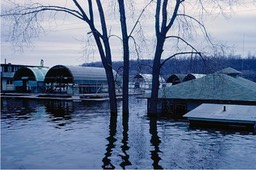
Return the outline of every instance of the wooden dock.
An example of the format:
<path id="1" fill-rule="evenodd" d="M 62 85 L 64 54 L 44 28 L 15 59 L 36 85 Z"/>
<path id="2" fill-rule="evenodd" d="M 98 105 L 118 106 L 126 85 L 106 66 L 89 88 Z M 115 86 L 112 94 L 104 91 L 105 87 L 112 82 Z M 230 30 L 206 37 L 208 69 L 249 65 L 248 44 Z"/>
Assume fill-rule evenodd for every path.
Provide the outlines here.
<path id="1" fill-rule="evenodd" d="M 191 126 L 197 126 L 218 127 L 225 127 L 223 128 L 229 127 L 234 128 L 249 129 L 256 130 L 256 106 L 254 105 L 240 105 L 220 104 L 201 104 L 201 105 L 184 115 L 184 117 L 188 118 L 189 121 Z"/>
<path id="2" fill-rule="evenodd" d="M 13 98 L 26 99 L 30 99 L 49 100 L 54 100 L 71 101 L 75 102 L 90 101 L 108 101 L 109 99 L 108 94 L 106 93 L 88 94 L 73 95 L 65 94 L 50 94 L 46 93 L 42 94 L 28 93 L 2 93 L 1 96 L 1 98 Z M 121 94 L 117 94 L 117 98 L 121 98 Z"/>

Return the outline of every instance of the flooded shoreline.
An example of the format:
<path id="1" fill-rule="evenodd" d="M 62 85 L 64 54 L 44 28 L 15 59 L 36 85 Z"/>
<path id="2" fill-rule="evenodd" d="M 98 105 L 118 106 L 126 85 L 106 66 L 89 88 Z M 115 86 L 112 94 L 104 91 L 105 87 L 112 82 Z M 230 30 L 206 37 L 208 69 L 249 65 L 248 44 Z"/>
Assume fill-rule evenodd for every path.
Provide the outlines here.
<path id="1" fill-rule="evenodd" d="M 86 168 L 133 168 L 180 168 L 184 169 L 199 168 L 203 168 L 218 169 L 227 168 L 231 169 L 236 168 L 256 168 L 254 161 L 256 153 L 256 135 L 250 132 L 237 132 L 225 130 L 190 128 L 187 121 L 175 121 L 171 119 L 151 119 L 146 116 L 146 100 L 143 99 L 131 98 L 130 113 L 129 117 L 124 117 L 119 113 L 118 117 L 114 118 L 110 116 L 107 102 L 85 102 L 77 103 L 66 101 L 46 101 L 3 98 L 1 102 L 1 168 L 14 169 L 27 169 L 31 168 L 36 169 L 40 168 L 47 169 L 60 169 L 69 168 L 73 169 Z M 122 111 L 121 102 L 119 102 L 119 111 Z"/>

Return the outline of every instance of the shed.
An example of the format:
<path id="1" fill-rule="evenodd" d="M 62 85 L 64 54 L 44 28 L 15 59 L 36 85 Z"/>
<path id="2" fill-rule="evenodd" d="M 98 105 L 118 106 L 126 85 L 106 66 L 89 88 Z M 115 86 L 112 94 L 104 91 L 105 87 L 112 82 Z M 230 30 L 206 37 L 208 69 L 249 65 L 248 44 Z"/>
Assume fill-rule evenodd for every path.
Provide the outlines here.
<path id="1" fill-rule="evenodd" d="M 108 90 L 108 86 L 106 74 L 104 68 L 96 67 L 92 67 L 72 66 L 57 65 L 50 68 L 50 69 L 47 73 L 45 79 L 46 84 L 47 82 L 47 91 L 50 92 L 62 93 L 75 94 L 96 93 L 101 92 L 107 92 Z M 117 73 L 113 70 L 114 73 L 117 77 Z M 119 80 L 116 81 L 119 82 Z"/>
<path id="2" fill-rule="evenodd" d="M 206 104 L 204 103 L 199 106 L 193 110 L 184 115 L 184 117 L 187 117 L 191 125 L 204 125 L 213 126 L 215 127 L 219 125 L 224 126 L 243 127 L 256 128 L 256 106 L 254 105 L 242 105 L 220 104 Z"/>
<path id="3" fill-rule="evenodd" d="M 21 68 L 15 72 L 14 77 L 14 85 L 16 89 L 17 92 L 25 92 L 40 93 L 45 91 L 45 86 L 44 79 L 46 74 L 48 70 L 48 68 L 42 67 L 23 67 Z"/>

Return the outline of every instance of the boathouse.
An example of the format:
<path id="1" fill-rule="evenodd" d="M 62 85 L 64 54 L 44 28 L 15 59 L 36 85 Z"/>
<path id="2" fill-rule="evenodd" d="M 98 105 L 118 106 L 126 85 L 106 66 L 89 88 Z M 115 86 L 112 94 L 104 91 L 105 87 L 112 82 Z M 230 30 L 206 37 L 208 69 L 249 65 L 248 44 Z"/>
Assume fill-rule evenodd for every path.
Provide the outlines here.
<path id="1" fill-rule="evenodd" d="M 44 82 L 45 76 L 48 70 L 48 68 L 42 67 L 38 66 L 40 67 L 23 67 L 16 71 L 14 75 L 14 85 L 17 93 L 18 92 L 25 93 L 29 92 L 34 93 L 40 93 L 45 92 L 45 84 Z"/>
<path id="2" fill-rule="evenodd" d="M 256 127 L 256 106 L 254 105 L 242 105 L 220 104 L 206 104 L 204 103 L 199 106 L 193 110 L 184 115 L 184 117 L 187 117 L 190 123 L 190 126 L 198 126 L 217 127 L 221 127 L 228 128 L 226 127 L 249 129 L 254 130 Z"/>
<path id="3" fill-rule="evenodd" d="M 227 68 L 212 74 L 205 76 L 201 78 L 189 81 L 172 86 L 162 88 L 159 90 L 158 101 L 158 113 L 163 113 L 168 114 L 173 116 L 182 117 L 186 113 L 194 109 L 198 106 L 203 103 L 230 104 L 238 104 L 245 105 L 243 104 L 252 105 L 256 105 L 256 83 L 249 80 L 245 79 L 240 76 L 240 72 L 231 68 Z M 150 102 L 150 94 L 147 95 L 148 101 L 148 109 Z"/>
<path id="4" fill-rule="evenodd" d="M 45 78 L 46 88 L 46 92 L 51 93 L 77 94 L 100 93 L 108 92 L 108 86 L 106 74 L 104 68 L 94 67 L 71 66 L 57 65 L 50 68 L 50 69 L 47 73 Z M 116 82 L 118 86 L 120 86 L 120 82 L 117 73 L 113 70 L 115 76 L 117 77 Z"/>
<path id="5" fill-rule="evenodd" d="M 1 70 L 0 68 L 1 76 L 1 92 L 15 92 L 14 80 L 13 80 L 15 72 L 21 68 L 26 67 L 33 67 L 31 66 L 26 65 L 22 65 L 7 63 L 5 61 L 5 64 L 1 64 Z"/>
<path id="6" fill-rule="evenodd" d="M 191 73 L 187 74 L 173 74 L 167 77 L 169 78 L 166 79 L 166 83 L 172 83 L 170 84 L 174 85 L 184 82 L 195 79 L 200 78 L 206 75 L 204 74 L 198 74 Z"/>
<path id="7" fill-rule="evenodd" d="M 152 88 L 152 81 L 153 77 L 152 74 L 136 74 L 133 78 L 131 83 L 130 88 L 132 88 L 134 91 L 139 92 L 149 92 Z M 159 79 L 160 84 L 160 88 L 162 87 L 165 82 L 165 79 L 164 78 L 160 76 Z"/>
<path id="8" fill-rule="evenodd" d="M 167 78 L 166 83 L 171 83 L 173 85 L 181 83 L 186 76 L 186 74 L 173 74 L 171 75 Z"/>

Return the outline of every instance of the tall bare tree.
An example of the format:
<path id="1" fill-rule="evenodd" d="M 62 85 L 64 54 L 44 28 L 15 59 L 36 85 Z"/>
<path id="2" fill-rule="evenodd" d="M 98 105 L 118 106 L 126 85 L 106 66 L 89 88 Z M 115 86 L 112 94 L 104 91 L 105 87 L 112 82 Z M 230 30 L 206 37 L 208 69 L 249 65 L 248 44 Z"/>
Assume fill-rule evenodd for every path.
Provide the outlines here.
<path id="1" fill-rule="evenodd" d="M 17 5 L 13 8 L 11 10 L 5 11 L 1 14 L 1 17 L 9 17 L 13 21 L 12 24 L 14 39 L 23 39 L 20 41 L 27 42 L 31 40 L 29 39 L 39 35 L 39 29 L 42 29 L 39 22 L 39 14 L 49 11 L 54 12 L 61 12 L 73 16 L 78 19 L 86 23 L 90 27 L 90 32 L 93 36 L 97 46 L 101 59 L 103 66 L 105 70 L 108 82 L 108 88 L 110 100 L 110 107 L 111 113 L 116 114 L 117 112 L 117 107 L 115 81 L 115 76 L 113 75 L 112 60 L 112 56 L 111 49 L 107 27 L 107 21 L 106 21 L 104 9 L 100 0 L 92 1 L 93 0 L 88 0 L 83 4 L 76 0 L 72 0 L 72 1 L 76 8 L 72 8 L 64 6 L 54 5 L 44 5 L 36 3 L 31 3 L 27 6 L 23 6 Z M 118 0 L 120 12 L 120 21 L 122 30 L 123 40 L 123 56 L 124 60 L 123 91 L 123 100 L 124 98 L 123 107 L 123 112 L 128 113 L 128 94 L 129 60 L 129 49 L 128 40 L 125 11 L 125 5 L 123 0 Z M 94 22 L 97 18 L 94 17 L 99 15 L 100 25 L 98 25 Z M 17 34 L 18 31 L 21 34 Z"/>
<path id="2" fill-rule="evenodd" d="M 210 2 L 211 8 L 216 7 L 215 12 L 217 9 L 221 13 L 225 5 L 230 7 L 238 1 L 236 0 L 231 0 L 221 1 L 217 0 L 204 2 L 200 0 L 195 0 L 191 2 L 186 3 L 185 0 L 158 0 L 154 3 L 156 4 L 155 11 L 155 30 L 156 44 L 155 51 L 153 59 L 153 64 L 152 73 L 153 75 L 151 96 L 149 104 L 149 115 L 156 115 L 157 111 L 158 96 L 159 84 L 159 77 L 161 68 L 165 63 L 165 62 L 174 57 L 180 55 L 198 55 L 203 58 L 202 53 L 197 50 L 186 38 L 182 37 L 182 33 L 175 35 L 175 25 L 181 32 L 188 32 L 189 36 L 197 33 L 192 31 L 191 31 L 196 24 L 200 31 L 201 30 L 206 42 L 215 50 L 217 45 L 212 43 L 211 39 L 207 32 L 206 28 L 202 21 L 203 21 L 203 15 L 208 12 L 206 7 Z M 166 47 L 166 43 L 168 39 L 175 39 L 178 43 L 182 42 L 184 46 L 189 47 L 184 50 L 176 51 L 174 48 L 172 54 L 164 60 L 162 60 L 163 53 Z M 189 9 L 190 11 L 190 14 L 187 14 L 186 6 L 192 4 L 193 7 Z M 191 11 L 197 12 L 198 18 L 192 17 Z"/>
<path id="3" fill-rule="evenodd" d="M 128 84 L 129 86 L 129 54 L 130 56 L 129 49 L 129 38 L 127 29 L 126 16 L 124 0 L 118 0 L 120 16 L 120 20 L 122 36 L 123 48 L 123 64 L 124 62 L 123 69 L 123 114 L 126 115 L 128 114 L 129 110 L 129 89 Z"/>

